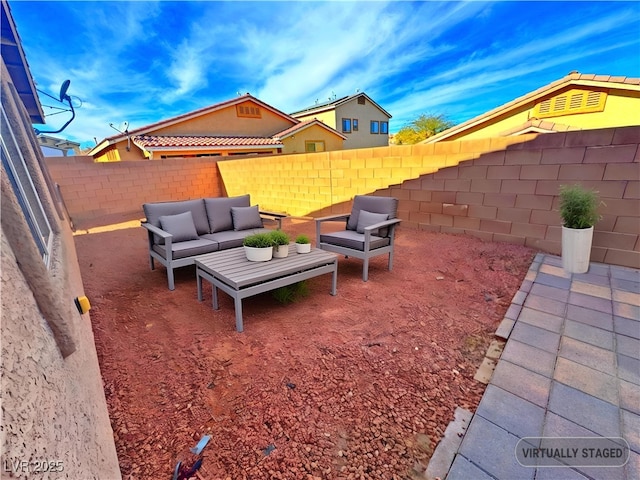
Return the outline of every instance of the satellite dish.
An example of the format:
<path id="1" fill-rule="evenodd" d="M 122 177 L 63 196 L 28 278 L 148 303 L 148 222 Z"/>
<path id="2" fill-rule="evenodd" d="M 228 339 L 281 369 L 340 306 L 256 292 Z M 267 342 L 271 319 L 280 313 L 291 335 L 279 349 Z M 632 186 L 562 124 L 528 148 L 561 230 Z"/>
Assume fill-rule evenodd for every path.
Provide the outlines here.
<path id="1" fill-rule="evenodd" d="M 67 101 L 72 114 L 71 118 L 59 129 L 54 131 L 42 131 L 34 128 L 36 135 L 44 133 L 60 133 L 72 122 L 75 117 L 75 111 L 73 106 L 71 97 L 67 93 L 68 89 L 70 85 L 70 80 L 68 79 L 62 83 L 60 90 L 59 99 L 61 103 Z M 55 98 L 49 95 L 51 98 Z"/>
<path id="2" fill-rule="evenodd" d="M 70 85 L 70 80 L 68 79 L 62 83 L 60 90 L 60 94 L 59 99 L 60 97 L 60 102 L 62 102 L 66 99 L 70 99 L 70 98 L 67 94 L 68 89 Z"/>

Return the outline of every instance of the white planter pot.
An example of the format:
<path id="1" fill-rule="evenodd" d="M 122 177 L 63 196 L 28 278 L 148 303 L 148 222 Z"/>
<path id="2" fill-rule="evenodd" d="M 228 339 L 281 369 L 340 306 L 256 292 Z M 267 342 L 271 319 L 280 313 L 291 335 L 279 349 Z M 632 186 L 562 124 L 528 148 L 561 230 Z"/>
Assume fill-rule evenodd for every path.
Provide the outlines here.
<path id="1" fill-rule="evenodd" d="M 244 246 L 246 256 L 249 261 L 268 261 L 272 259 L 273 253 L 273 247 L 259 248 Z"/>
<path id="2" fill-rule="evenodd" d="M 563 269 L 569 273 L 584 273 L 588 272 L 594 226 L 587 229 L 573 229 L 562 226 L 562 261 Z"/>
<path id="3" fill-rule="evenodd" d="M 273 257 L 276 258 L 285 258 L 288 256 L 289 252 L 289 245 L 278 245 L 273 248 Z"/>
<path id="4" fill-rule="evenodd" d="M 309 253 L 311 250 L 311 243 L 305 244 L 296 243 L 296 247 L 297 253 Z"/>

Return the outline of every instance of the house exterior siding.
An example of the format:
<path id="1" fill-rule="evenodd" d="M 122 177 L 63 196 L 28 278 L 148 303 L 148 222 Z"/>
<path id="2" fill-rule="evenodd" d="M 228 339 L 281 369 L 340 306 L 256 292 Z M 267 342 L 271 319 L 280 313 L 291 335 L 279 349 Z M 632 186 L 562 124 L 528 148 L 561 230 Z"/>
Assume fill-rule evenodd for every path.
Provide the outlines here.
<path id="1" fill-rule="evenodd" d="M 587 75 L 574 72 L 559 80 L 426 139 L 423 143 L 435 143 L 444 141 L 471 140 L 517 135 L 524 133 L 545 133 L 621 127 L 640 125 L 640 79 L 636 78 Z"/>
<path id="2" fill-rule="evenodd" d="M 306 142 L 310 141 L 317 142 L 324 142 L 324 151 L 328 151 L 341 150 L 343 147 L 343 139 L 331 133 L 324 128 L 315 125 L 305 130 L 303 135 L 293 135 L 283 140 L 284 147 L 282 152 L 289 154 L 303 153 L 306 152 Z"/>
<path id="3" fill-rule="evenodd" d="M 74 298 L 83 294 L 82 283 L 72 233 L 49 174 L 23 102 L 26 94 L 18 94 L 12 78 L 18 67 L 31 76 L 25 63 L 19 67 L 14 64 L 10 74 L 3 57 L 1 65 L 2 133 L 3 147 L 1 205 L 1 242 L 0 253 L 2 276 L 2 361 L 0 365 L 2 409 L 2 476 L 25 478 L 26 472 L 19 462 L 52 461 L 57 471 L 43 474 L 58 478 L 121 478 L 94 342 L 89 314 L 80 315 L 74 305 Z M 39 205 L 38 214 L 45 218 L 49 227 L 45 261 L 30 227 L 24 205 L 25 198 L 16 185 L 33 184 L 33 195 L 28 198 L 29 205 Z M 3 37 L 15 33 L 14 44 L 21 46 L 16 32 L 3 31 Z M 10 16 L 9 5 L 2 1 L 3 15 Z M 17 167 L 24 168 L 16 175 Z"/>
<path id="4" fill-rule="evenodd" d="M 343 149 L 352 149 L 383 146 L 388 146 L 389 142 L 388 128 L 386 133 L 380 133 L 372 134 L 370 130 L 371 121 L 386 122 L 388 127 L 391 117 L 370 100 L 365 94 L 346 97 L 341 101 L 337 100 L 334 104 L 322 105 L 315 109 L 311 108 L 305 111 L 296 112 L 290 115 L 300 120 L 306 120 L 317 119 L 337 130 L 347 137 L 344 143 Z M 350 118 L 352 125 L 351 132 L 343 132 L 342 123 L 343 118 Z M 357 131 L 353 129 L 353 119 L 358 119 L 358 127 Z M 365 102 L 359 103 L 359 99 Z"/>

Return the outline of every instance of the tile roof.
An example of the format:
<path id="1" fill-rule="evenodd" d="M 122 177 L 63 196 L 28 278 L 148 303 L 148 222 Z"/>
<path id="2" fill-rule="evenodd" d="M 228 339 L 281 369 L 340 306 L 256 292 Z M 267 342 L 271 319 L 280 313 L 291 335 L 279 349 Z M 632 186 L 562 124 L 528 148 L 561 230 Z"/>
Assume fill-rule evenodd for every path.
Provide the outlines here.
<path id="1" fill-rule="evenodd" d="M 138 146 L 143 149 L 173 148 L 224 147 L 232 147 L 245 146 L 249 147 L 260 146 L 281 146 L 280 140 L 275 138 L 261 137 L 227 136 L 176 136 L 170 135 L 164 136 L 156 135 L 138 135 L 132 137 L 132 141 Z"/>
<path id="2" fill-rule="evenodd" d="M 363 96 L 371 102 L 375 106 L 390 118 L 393 116 L 390 114 L 374 101 L 364 92 L 358 92 L 354 94 L 316 104 L 290 114 L 293 116 L 305 114 L 306 115 L 315 111 L 324 111 L 334 109 L 338 106 L 348 102 L 358 97 Z"/>
<path id="3" fill-rule="evenodd" d="M 576 130 L 580 130 L 580 128 L 569 125 L 554 122 L 546 120 L 533 119 L 514 127 L 500 133 L 501 136 L 508 136 L 516 134 L 535 132 L 560 132 Z"/>
<path id="4" fill-rule="evenodd" d="M 339 136 L 344 139 L 348 138 L 336 130 L 315 118 L 314 119 L 303 121 L 284 130 L 273 135 L 273 138 L 282 139 L 286 138 L 291 135 L 299 131 L 301 131 L 313 125 L 317 125 Z"/>
<path id="5" fill-rule="evenodd" d="M 613 88 L 619 88 L 637 90 L 640 85 L 640 78 L 619 76 L 588 74 L 582 74 L 578 72 L 571 72 L 566 76 L 549 84 L 535 90 L 504 104 L 498 107 L 426 139 L 423 143 L 431 143 L 436 141 L 445 140 L 449 137 L 459 133 L 473 126 L 480 124 L 506 112 L 507 111 L 539 98 L 561 88 L 574 84 L 595 86 Z"/>

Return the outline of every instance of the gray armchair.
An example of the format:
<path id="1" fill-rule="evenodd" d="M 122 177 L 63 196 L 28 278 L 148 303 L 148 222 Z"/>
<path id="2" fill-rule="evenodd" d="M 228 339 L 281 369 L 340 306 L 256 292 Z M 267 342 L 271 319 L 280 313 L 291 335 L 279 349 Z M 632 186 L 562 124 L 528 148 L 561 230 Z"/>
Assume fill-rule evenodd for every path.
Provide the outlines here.
<path id="1" fill-rule="evenodd" d="M 391 197 L 355 195 L 351 214 L 345 214 L 316 218 L 316 246 L 321 249 L 344 255 L 363 259 L 363 282 L 368 280 L 369 259 L 379 255 L 388 254 L 388 270 L 392 270 L 394 247 L 394 240 L 395 228 L 401 221 L 397 216 L 398 199 Z M 345 230 L 329 233 L 322 233 L 322 224 L 329 221 L 346 221 Z"/>

